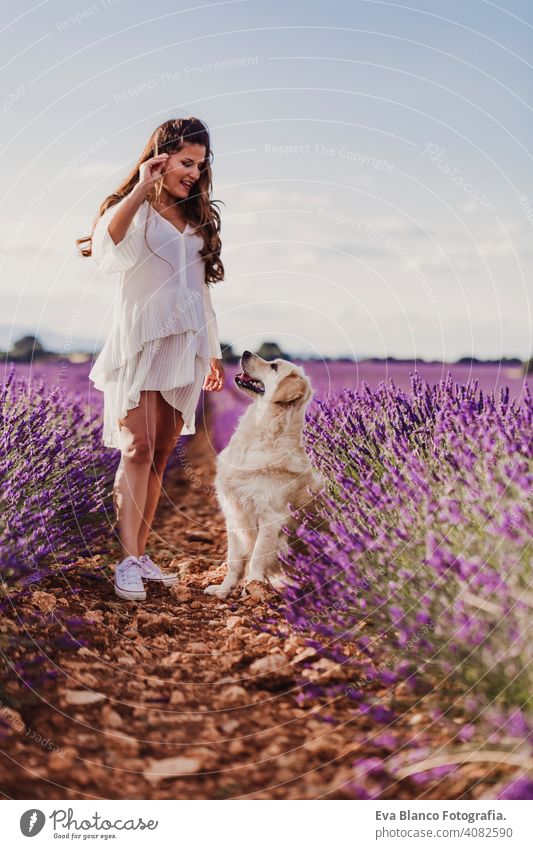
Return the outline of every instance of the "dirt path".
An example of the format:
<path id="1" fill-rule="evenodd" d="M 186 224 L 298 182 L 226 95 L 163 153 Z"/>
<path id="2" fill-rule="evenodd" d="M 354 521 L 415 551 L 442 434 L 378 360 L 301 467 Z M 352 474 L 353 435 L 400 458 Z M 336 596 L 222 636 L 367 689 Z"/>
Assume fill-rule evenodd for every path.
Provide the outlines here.
<path id="1" fill-rule="evenodd" d="M 353 761 L 370 756 L 388 757 L 392 748 L 373 745 L 372 740 L 387 730 L 342 695 L 329 702 L 324 695 L 302 701 L 302 682 L 339 683 L 348 671 L 317 657 L 301 638 L 292 635 L 282 639 L 259 629 L 262 619 L 273 614 L 268 605 L 268 592 L 260 588 L 249 598 L 236 597 L 223 602 L 203 594 L 203 587 L 222 578 L 225 543 L 224 524 L 211 489 L 215 457 L 206 432 L 202 426 L 181 457 L 183 465 L 170 471 L 155 524 L 157 531 L 149 548 L 159 561 L 180 571 L 181 581 L 173 590 L 150 587 L 146 603 L 127 603 L 114 598 L 110 566 L 97 557 L 66 577 L 41 583 L 19 615 L 61 612 L 60 619 L 77 616 L 86 645 L 59 651 L 56 640 L 48 653 L 57 668 L 57 681 L 39 690 L 32 706 L 25 701 L 18 712 L 6 708 L 3 693 L 0 703 L 0 777 L 0 793 L 9 798 L 211 799 L 230 798 L 352 798 Z M 407 780 L 388 788 L 384 798 L 482 798 L 500 776 L 485 764 L 469 764 L 425 790 Z M 395 707 L 399 712 L 393 746 L 429 728 L 431 749 L 445 743 L 450 731 L 433 724 L 429 712 L 438 705 L 438 693 L 416 706 L 400 684 L 395 693 Z M 24 630 L 9 618 L 0 624 L 0 647 L 8 636 L 17 643 L 27 634 L 45 647 L 49 628 L 37 623 Z M 378 704 L 391 695 L 376 682 L 365 698 Z M 453 730 L 464 721 L 459 715 L 448 724 Z"/>
<path id="2" fill-rule="evenodd" d="M 42 584 L 33 596 L 34 608 L 66 610 L 70 616 L 82 616 L 89 625 L 85 635 L 88 646 L 53 656 L 60 673 L 55 686 L 34 705 L 8 717 L 10 727 L 0 764 L 2 790 L 6 796 L 18 798 L 312 798 L 331 792 L 351 778 L 349 763 L 353 759 L 354 735 L 349 727 L 338 728 L 323 720 L 319 702 L 302 708 L 297 701 L 303 661 L 313 654 L 298 637 L 281 641 L 255 627 L 268 612 L 265 593 L 221 602 L 202 593 L 204 586 L 223 577 L 220 567 L 225 551 L 224 525 L 210 488 L 214 467 L 214 454 L 203 426 L 189 443 L 183 466 L 170 473 L 156 522 L 158 534 L 151 547 L 162 563 L 179 569 L 182 580 L 174 590 L 150 587 L 146 603 L 123 603 L 114 597 L 109 568 L 100 572 L 101 559 L 81 576 L 70 574 L 69 585 Z M 351 706 L 347 704 L 344 717 L 349 721 Z"/>

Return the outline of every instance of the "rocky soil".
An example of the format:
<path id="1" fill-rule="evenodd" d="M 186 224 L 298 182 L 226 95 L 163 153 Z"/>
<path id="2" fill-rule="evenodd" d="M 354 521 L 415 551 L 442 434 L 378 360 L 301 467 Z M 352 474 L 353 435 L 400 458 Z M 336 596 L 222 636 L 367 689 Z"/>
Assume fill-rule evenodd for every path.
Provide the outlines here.
<path id="1" fill-rule="evenodd" d="M 281 637 L 262 630 L 262 620 L 273 615 L 269 606 L 274 594 L 260 585 L 253 585 L 247 598 L 237 595 L 224 602 L 202 594 L 203 587 L 222 578 L 226 542 L 223 522 L 211 488 L 215 456 L 205 430 L 201 429 L 187 444 L 182 465 L 168 473 L 150 548 L 155 561 L 179 571 L 181 580 L 172 590 L 150 586 L 146 603 L 123 602 L 113 595 L 111 563 L 98 556 L 60 579 L 47 579 L 0 629 L 0 635 L 16 640 L 22 633 L 19 616 L 27 616 L 29 636 L 42 646 L 55 618 L 80 617 L 84 646 L 48 651 L 58 675 L 29 701 L 17 701 L 21 691 L 15 675 L 1 707 L 0 786 L 5 797 L 44 799 L 108 798 L 112 799 L 353 798 L 354 760 L 377 754 L 373 740 L 386 730 L 361 713 L 347 696 L 303 698 L 302 683 L 312 681 L 329 686 L 346 678 L 346 671 L 316 655 L 301 637 L 289 634 Z M 472 764 L 433 788 L 424 798 L 481 797 L 496 778 L 482 764 Z M 407 712 L 402 726 L 406 738 L 429 723 L 426 704 L 422 710 Z M 406 780 L 386 791 L 388 798 L 416 798 L 422 791 Z M 389 754 L 384 741 L 383 758 Z"/>

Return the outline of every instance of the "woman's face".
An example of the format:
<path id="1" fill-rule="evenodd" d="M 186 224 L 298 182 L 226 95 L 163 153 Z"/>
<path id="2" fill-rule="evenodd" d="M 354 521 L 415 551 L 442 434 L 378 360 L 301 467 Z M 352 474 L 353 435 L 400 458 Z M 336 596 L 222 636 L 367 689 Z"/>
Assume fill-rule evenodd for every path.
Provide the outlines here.
<path id="1" fill-rule="evenodd" d="M 163 173 L 163 186 L 172 196 L 182 199 L 190 196 L 194 184 L 199 179 L 201 170 L 205 161 L 206 146 L 195 143 L 186 143 L 179 152 L 170 154 L 166 161 Z"/>

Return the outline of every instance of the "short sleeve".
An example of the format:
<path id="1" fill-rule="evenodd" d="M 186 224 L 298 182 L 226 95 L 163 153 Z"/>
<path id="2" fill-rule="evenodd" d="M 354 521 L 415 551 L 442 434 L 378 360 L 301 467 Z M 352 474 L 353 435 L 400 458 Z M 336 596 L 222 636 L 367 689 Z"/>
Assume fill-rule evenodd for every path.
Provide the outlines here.
<path id="1" fill-rule="evenodd" d="M 126 271 L 136 264 L 141 254 L 144 240 L 144 226 L 146 218 L 147 201 L 143 202 L 135 214 L 129 227 L 124 237 L 119 243 L 115 244 L 109 233 L 108 227 L 117 210 L 124 201 L 125 198 L 106 210 L 104 214 L 97 221 L 92 238 L 92 255 L 101 272 L 109 274 Z"/>
<path id="2" fill-rule="evenodd" d="M 222 359 L 222 353 L 219 341 L 218 329 L 216 317 L 211 299 L 210 288 L 205 282 L 203 285 L 203 299 L 207 330 L 210 358 Z"/>

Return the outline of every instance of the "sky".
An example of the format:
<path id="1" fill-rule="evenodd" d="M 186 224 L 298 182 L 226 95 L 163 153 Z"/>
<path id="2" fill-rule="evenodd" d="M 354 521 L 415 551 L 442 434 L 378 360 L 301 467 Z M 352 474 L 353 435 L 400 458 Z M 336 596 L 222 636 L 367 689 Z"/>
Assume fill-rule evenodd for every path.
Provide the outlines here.
<path id="1" fill-rule="evenodd" d="M 80 347 L 97 352 L 107 336 L 118 276 L 101 275 L 92 260 L 78 257 L 74 239 L 88 233 L 99 205 L 132 168 L 153 128 L 170 118 L 195 114 L 209 125 L 214 152 L 214 197 L 221 200 L 223 256 L 227 278 L 212 290 L 221 339 L 239 352 L 273 339 L 292 355 L 420 358 L 452 361 L 460 357 L 530 356 L 533 247 L 533 6 L 520 0 L 423 2 L 252 0 L 222 2 L 98 0 L 13 4 L 0 29 L 3 89 L 1 128 L 0 348 L 23 333 L 33 333 L 66 353 Z"/>

